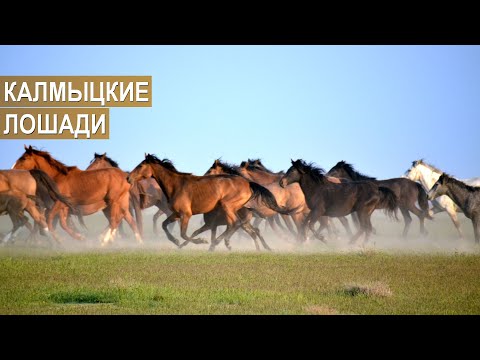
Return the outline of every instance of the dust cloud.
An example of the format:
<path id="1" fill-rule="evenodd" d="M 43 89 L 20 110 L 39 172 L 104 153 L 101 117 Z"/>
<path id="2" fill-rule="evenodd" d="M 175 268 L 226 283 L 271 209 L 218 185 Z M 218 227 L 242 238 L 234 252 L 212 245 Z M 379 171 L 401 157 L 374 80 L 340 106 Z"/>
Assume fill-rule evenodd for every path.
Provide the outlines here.
<path id="1" fill-rule="evenodd" d="M 425 225 L 428 232 L 427 236 L 420 235 L 419 220 L 414 215 L 407 238 L 402 237 L 404 222 L 400 213 L 398 222 L 388 218 L 379 210 L 372 215 L 372 223 L 376 231 L 365 244 L 363 235 L 354 245 L 349 244 L 349 238 L 340 222 L 334 218 L 333 221 L 338 234 L 332 237 L 325 230 L 322 234 L 327 238 L 325 244 L 310 235 L 305 243 L 298 243 L 292 234 L 282 231 L 279 236 L 263 221 L 259 227 L 262 236 L 275 253 L 341 253 L 379 251 L 393 254 L 408 253 L 480 253 L 480 246 L 475 244 L 471 221 L 462 214 L 458 215 L 465 238 L 460 238 L 452 222 L 446 213 L 435 214 L 434 220 L 425 220 Z M 69 252 L 87 252 L 96 251 L 103 252 L 125 250 L 142 250 L 160 252 L 164 251 L 197 252 L 207 252 L 209 244 L 190 244 L 181 250 L 168 240 L 161 227 L 164 215 L 158 220 L 159 235 L 153 233 L 152 219 L 154 211 L 147 209 L 144 213 L 144 244 L 138 244 L 131 230 L 125 222 L 122 224 L 128 237 L 122 238 L 118 233 L 113 243 L 101 247 L 100 235 L 107 226 L 107 219 L 100 213 L 85 217 L 87 230 L 81 228 L 76 219 L 74 221 L 78 228 L 88 238 L 84 241 L 79 241 L 69 237 L 59 226 L 57 232 L 63 240 L 61 245 L 51 238 L 38 235 L 36 242 L 27 240 L 29 232 L 25 227 L 18 231 L 14 243 L 0 244 L 1 248 L 18 248 L 35 251 L 37 249 L 50 249 Z M 232 252 L 257 252 L 252 238 L 241 229 L 230 238 Z M 0 239 L 11 230 L 12 226 L 9 216 L 0 216 Z M 203 224 L 203 216 L 192 216 L 187 233 L 191 234 Z M 179 233 L 179 224 L 171 227 L 173 235 L 183 242 Z M 217 247 L 215 251 L 221 253 L 228 253 L 223 241 Z M 207 231 L 199 236 L 210 241 L 211 232 Z M 217 231 L 217 236 L 225 230 L 225 226 L 220 226 Z M 351 229 L 355 232 L 355 226 L 348 216 Z M 266 251 L 259 242 L 262 253 Z"/>

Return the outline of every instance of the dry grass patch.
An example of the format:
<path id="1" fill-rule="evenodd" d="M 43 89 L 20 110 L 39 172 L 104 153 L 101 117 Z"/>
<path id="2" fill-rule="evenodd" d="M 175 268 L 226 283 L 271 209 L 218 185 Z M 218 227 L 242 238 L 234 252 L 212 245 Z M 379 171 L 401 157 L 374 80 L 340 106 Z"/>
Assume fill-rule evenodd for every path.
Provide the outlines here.
<path id="1" fill-rule="evenodd" d="M 308 314 L 317 315 L 336 315 L 340 313 L 335 309 L 331 307 L 324 305 L 312 305 L 307 307 L 306 306 L 305 310 Z"/>
<path id="2" fill-rule="evenodd" d="M 389 297 L 393 295 L 392 291 L 387 284 L 380 282 L 372 282 L 374 283 L 365 284 L 359 285 L 361 284 L 349 284 L 345 286 L 343 291 L 348 295 L 352 296 L 363 295 L 368 296 Z"/>

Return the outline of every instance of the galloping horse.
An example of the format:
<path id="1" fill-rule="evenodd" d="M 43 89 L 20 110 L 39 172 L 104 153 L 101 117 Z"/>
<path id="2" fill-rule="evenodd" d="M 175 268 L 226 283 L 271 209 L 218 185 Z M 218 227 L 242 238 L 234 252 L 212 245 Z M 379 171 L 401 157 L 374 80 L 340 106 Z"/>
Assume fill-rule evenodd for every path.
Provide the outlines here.
<path id="1" fill-rule="evenodd" d="M 403 237 L 407 236 L 412 219 L 409 212 L 413 213 L 420 219 L 420 231 L 423 236 L 427 234 L 424 224 L 425 218 L 432 219 L 429 213 L 429 207 L 427 198 L 427 194 L 421 185 L 411 180 L 404 178 L 395 178 L 384 180 L 378 180 L 375 178 L 364 175 L 355 170 L 352 165 L 344 161 L 340 161 L 335 166 L 331 168 L 327 175 L 348 179 L 351 181 L 374 181 L 377 185 L 391 189 L 396 195 L 398 202 L 398 206 L 404 218 L 404 224 Z M 421 209 L 418 209 L 415 204 L 417 201 Z"/>
<path id="2" fill-rule="evenodd" d="M 257 202 L 256 206 L 254 206 L 254 214 L 256 217 L 254 222 L 253 227 L 257 229 L 262 219 L 266 219 L 268 223 L 277 235 L 281 235 L 278 231 L 274 221 L 277 221 L 278 226 L 282 227 L 279 221 L 278 216 L 279 214 L 261 203 Z M 241 176 L 245 178 L 241 172 L 239 167 L 234 165 L 229 164 L 220 160 L 221 159 L 216 159 L 212 165 L 207 171 L 204 175 L 232 175 Z M 277 203 L 282 206 L 285 206 L 284 198 L 280 198 L 276 197 Z M 291 224 L 286 221 L 287 224 L 294 235 L 296 235 L 293 229 Z M 287 215 L 280 215 L 282 216 L 288 219 Z M 271 193 L 276 196 L 275 192 Z"/>
<path id="3" fill-rule="evenodd" d="M 307 217 L 305 225 L 310 227 L 312 231 L 316 232 L 312 227 L 315 221 L 320 221 L 321 227 L 318 231 L 327 226 L 327 220 L 326 216 L 333 217 L 345 216 L 353 212 L 357 212 L 361 229 L 350 239 L 352 244 L 365 232 L 365 241 L 368 241 L 372 228 L 370 218 L 373 211 L 380 206 L 386 208 L 387 214 L 391 216 L 396 215 L 397 201 L 396 197 L 393 191 L 385 187 L 379 186 L 372 182 L 363 181 L 337 184 L 333 184 L 326 178 L 324 170 L 307 163 L 302 160 L 292 161 L 292 165 L 281 179 L 279 184 L 283 187 L 295 182 L 299 183 L 311 212 Z"/>
<path id="4" fill-rule="evenodd" d="M 0 191 L 0 215 L 8 214 L 13 224 L 13 229 L 3 238 L 2 242 L 6 243 L 11 239 L 13 239 L 17 230 L 24 225 L 30 230 L 31 236 L 34 234 L 34 229 L 30 224 L 27 217 L 24 215 L 24 211 L 28 212 L 36 223 L 38 223 L 41 227 L 40 233 L 47 236 L 48 230 L 44 215 L 40 212 L 35 203 L 36 197 L 29 195 L 17 190 Z"/>
<path id="5" fill-rule="evenodd" d="M 250 159 L 241 163 L 241 168 L 248 170 L 253 173 L 247 174 L 251 176 L 255 173 L 260 176 L 265 176 L 265 181 L 274 180 L 274 185 L 278 186 L 278 182 L 285 173 L 282 171 L 276 173 L 270 170 L 264 166 L 260 159 Z M 341 222 L 349 236 L 352 236 L 352 234 L 348 221 L 345 217 L 338 217 L 338 220 Z M 347 181 L 344 179 L 340 179 L 335 177 L 327 176 L 327 180 L 336 184 Z M 327 228 L 330 235 L 331 233 L 337 232 L 334 225 L 329 219 Z M 289 190 L 295 194 L 296 190 L 300 187 L 295 183 L 288 186 Z M 287 216 L 282 216 L 289 229 L 293 232 L 291 225 Z M 304 217 L 308 216 L 309 210 L 304 212 Z M 300 192 L 303 199 L 304 199 L 303 192 Z"/>
<path id="6" fill-rule="evenodd" d="M 273 193 L 278 203 L 282 204 L 286 208 L 291 210 L 291 216 L 297 228 L 297 235 L 293 230 L 287 217 L 283 216 L 285 222 L 290 231 L 300 239 L 300 235 L 303 231 L 302 229 L 303 223 L 310 211 L 305 201 L 305 197 L 297 183 L 283 188 L 278 183 L 282 175 L 275 174 L 260 170 L 250 165 L 248 161 L 243 161 L 238 169 L 239 174 L 251 181 L 253 181 L 265 187 Z"/>
<path id="7" fill-rule="evenodd" d="M 169 240 L 180 247 L 180 242 L 167 230 L 167 225 L 180 219 L 181 231 L 181 236 L 186 242 L 201 243 L 207 243 L 202 239 L 196 239 L 187 235 L 187 229 L 189 221 L 192 215 L 209 213 L 219 207 L 223 210 L 227 221 L 227 230 L 217 238 L 209 247 L 212 252 L 217 244 L 224 238 L 228 249 L 230 248 L 229 239 L 237 228 L 239 218 L 237 212 L 244 206 L 248 208 L 247 202 L 260 196 L 265 205 L 278 212 L 287 212 L 279 207 L 273 195 L 263 187 L 238 176 L 227 175 L 203 176 L 195 176 L 191 174 L 178 172 L 168 159 L 160 160 L 155 155 L 146 154 L 144 159 L 129 175 L 127 180 L 131 183 L 147 178 L 154 177 L 167 197 L 172 214 L 161 224 Z"/>
<path id="8" fill-rule="evenodd" d="M 443 172 L 434 166 L 427 163 L 422 159 L 411 162 L 412 166 L 406 171 L 405 176 L 414 181 L 419 181 L 424 187 L 428 191 L 432 188 Z M 460 238 L 464 237 L 463 233 L 460 227 L 460 224 L 458 220 L 457 213 L 462 211 L 460 207 L 455 204 L 448 196 L 440 196 L 432 201 L 433 211 L 435 213 L 446 211 L 450 217 L 459 234 Z M 480 186 L 480 177 L 476 178 L 460 180 L 469 186 Z"/>
<path id="9" fill-rule="evenodd" d="M 168 207 L 168 202 L 160 187 L 154 179 L 150 178 L 139 181 L 132 186 L 130 192 L 130 196 L 135 212 L 137 226 L 141 235 L 143 236 L 143 218 L 141 210 L 146 209 L 153 206 L 157 206 L 159 210 L 153 215 L 153 225 L 154 233 L 157 234 L 157 221 L 160 216 L 165 213 L 168 217 L 171 213 Z M 109 168 L 119 168 L 118 163 L 107 156 L 106 153 L 102 154 L 95 153 L 92 160 L 86 170 L 91 170 Z M 127 176 L 128 172 L 125 172 L 125 176 Z"/>
<path id="10" fill-rule="evenodd" d="M 72 210 L 73 213 L 79 215 L 77 210 L 66 197 L 61 194 L 55 182 L 44 172 L 40 170 L 35 169 L 33 170 L 0 170 L 0 191 L 18 191 L 24 194 L 28 197 L 35 197 L 37 204 L 40 208 L 50 210 L 56 201 L 60 201 Z M 35 221 L 35 230 L 33 233 L 34 237 L 39 225 L 41 234 L 46 231 L 46 227 Z M 80 217 L 82 224 L 84 220 Z"/>
<path id="11" fill-rule="evenodd" d="M 476 245 L 480 243 L 480 187 L 474 187 L 456 179 L 445 173 L 443 173 L 436 182 L 428 194 L 428 198 L 432 200 L 440 196 L 445 195 L 449 197 L 463 212 L 467 218 L 471 219 L 473 226 Z"/>
<path id="12" fill-rule="evenodd" d="M 54 158 L 47 152 L 35 149 L 31 147 L 25 147 L 25 152 L 14 164 L 13 169 L 40 169 L 46 172 L 56 182 L 61 193 L 68 197 L 73 204 L 78 207 L 82 215 L 90 215 L 102 209 L 109 222 L 110 227 L 103 239 L 102 246 L 107 244 L 114 239 L 119 224 L 122 219 L 126 220 L 135 234 L 137 241 L 143 242 L 129 211 L 129 194 L 130 186 L 127 182 L 124 173 L 120 170 L 115 168 L 83 171 L 74 166 L 67 166 Z M 53 220 L 58 213 L 62 228 L 71 236 L 76 239 L 84 239 L 83 236 L 69 227 L 67 220 L 70 209 L 61 202 L 57 200 L 48 216 L 48 227 L 56 240 L 60 241 L 53 228 Z"/>

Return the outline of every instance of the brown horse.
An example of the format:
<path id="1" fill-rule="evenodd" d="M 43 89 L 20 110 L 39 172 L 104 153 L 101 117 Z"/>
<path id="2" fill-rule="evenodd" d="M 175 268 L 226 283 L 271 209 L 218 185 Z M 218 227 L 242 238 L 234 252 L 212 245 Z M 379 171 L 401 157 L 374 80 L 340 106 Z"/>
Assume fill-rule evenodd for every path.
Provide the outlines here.
<path id="1" fill-rule="evenodd" d="M 262 219 L 266 219 L 268 223 L 277 235 L 281 236 L 275 224 L 275 220 L 279 226 L 282 227 L 279 221 L 278 217 L 279 213 L 276 212 L 264 205 L 260 202 L 256 202 L 258 203 L 253 204 L 255 209 L 254 214 L 256 217 L 253 226 L 257 230 Z M 218 159 L 214 161 L 213 165 L 209 168 L 205 174 L 205 176 L 210 175 L 233 175 L 245 177 L 240 173 L 240 170 L 238 166 L 232 165 Z M 297 235 L 293 232 L 293 228 L 290 228 L 294 235 Z M 288 216 L 284 215 L 280 215 L 287 218 L 288 220 Z"/>
<path id="2" fill-rule="evenodd" d="M 238 211 L 244 206 L 249 208 L 248 202 L 260 196 L 265 205 L 278 212 L 285 213 L 284 209 L 280 208 L 272 194 L 263 187 L 238 176 L 229 175 L 215 176 L 195 176 L 191 174 L 178 172 L 168 159 L 160 160 L 155 155 L 146 154 L 145 159 L 127 176 L 130 183 L 143 179 L 153 177 L 158 183 L 167 197 L 172 213 L 162 224 L 168 239 L 180 247 L 180 242 L 167 230 L 167 225 L 180 219 L 181 231 L 181 236 L 186 242 L 203 243 L 207 242 L 202 239 L 196 239 L 187 235 L 187 229 L 189 221 L 192 215 L 209 213 L 220 207 L 226 216 L 227 224 L 227 230 L 217 238 L 209 247 L 212 252 L 217 244 L 223 239 L 229 249 L 229 239 L 238 227 L 239 220 Z"/>
<path id="3" fill-rule="evenodd" d="M 31 195 L 27 195 L 23 192 L 16 190 L 0 191 L 0 215 L 8 214 L 13 224 L 13 229 L 3 238 L 2 242 L 5 243 L 14 238 L 17 230 L 24 225 L 30 230 L 31 236 L 34 235 L 34 230 L 24 213 L 24 211 L 28 212 L 34 221 L 41 226 L 41 235 L 47 235 L 48 231 L 47 223 L 46 223 L 44 215 L 40 212 L 35 203 L 36 197 Z"/>
<path id="4" fill-rule="evenodd" d="M 67 198 L 61 194 L 55 182 L 44 172 L 40 170 L 35 169 L 33 170 L 0 170 L 0 191 L 19 191 L 27 196 L 35 197 L 38 206 L 49 211 L 57 200 L 63 203 L 73 211 L 71 212 L 79 215 L 78 212 Z M 34 225 L 35 228 L 33 236 L 40 230 L 36 221 Z M 80 215 L 80 220 L 83 225 L 83 220 Z"/>
<path id="5" fill-rule="evenodd" d="M 162 214 L 166 214 L 167 218 L 171 213 L 168 207 L 168 202 L 160 187 L 154 179 L 151 178 L 142 180 L 132 185 L 130 192 L 130 198 L 135 211 L 137 226 L 141 235 L 143 236 L 143 218 L 141 210 L 143 210 L 153 206 L 157 206 L 158 210 L 153 217 L 153 225 L 154 233 L 158 235 L 157 226 L 157 220 Z M 93 158 L 86 170 L 92 170 L 108 168 L 119 168 L 118 163 L 107 156 L 106 153 L 102 154 L 95 153 Z M 125 172 L 125 176 L 127 176 L 129 172 Z M 122 231 L 121 224 L 119 230 Z"/>
<path id="6" fill-rule="evenodd" d="M 61 193 L 68 197 L 73 204 L 77 207 L 82 215 L 90 215 L 102 209 L 109 221 L 110 227 L 104 237 L 101 245 L 105 245 L 114 239 L 118 225 L 122 219 L 126 220 L 134 232 L 138 242 L 143 242 L 129 211 L 129 194 L 130 187 L 125 178 L 125 173 L 116 168 L 87 171 L 83 171 L 74 166 L 67 166 L 54 158 L 47 152 L 34 149 L 30 146 L 25 148 L 25 152 L 14 164 L 14 169 L 40 169 L 46 172 L 56 182 Z M 57 200 L 48 216 L 48 227 L 55 239 L 60 241 L 53 228 L 53 220 L 58 213 L 62 228 L 71 236 L 76 239 L 84 239 L 83 236 L 69 227 L 67 220 L 70 209 Z"/>

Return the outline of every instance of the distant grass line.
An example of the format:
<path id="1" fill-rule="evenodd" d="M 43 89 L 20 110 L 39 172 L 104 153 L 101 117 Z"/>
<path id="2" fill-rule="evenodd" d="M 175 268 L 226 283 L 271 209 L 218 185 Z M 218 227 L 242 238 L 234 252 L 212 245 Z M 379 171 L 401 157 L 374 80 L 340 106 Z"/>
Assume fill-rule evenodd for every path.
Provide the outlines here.
<path id="1" fill-rule="evenodd" d="M 12 248 L 0 248 L 0 314 L 304 314 L 313 315 L 348 314 L 480 314 L 480 255 L 393 255 L 379 252 L 338 254 L 205 253 L 196 251 L 114 251 L 73 253 L 45 250 L 37 251 Z"/>

